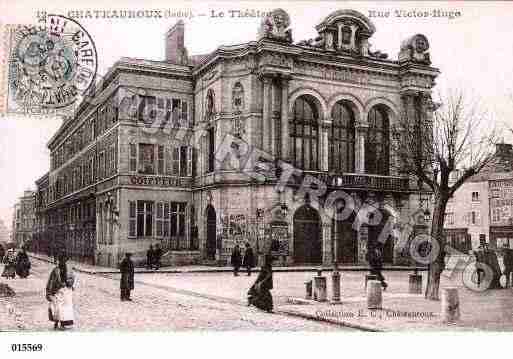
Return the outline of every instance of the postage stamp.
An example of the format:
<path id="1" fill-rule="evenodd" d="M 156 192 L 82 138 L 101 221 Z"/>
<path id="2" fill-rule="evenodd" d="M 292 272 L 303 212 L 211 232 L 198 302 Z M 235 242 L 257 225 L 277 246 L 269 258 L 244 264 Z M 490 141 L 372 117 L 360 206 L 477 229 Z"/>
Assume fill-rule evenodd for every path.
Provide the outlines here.
<path id="1" fill-rule="evenodd" d="M 9 25 L 4 28 L 4 49 L 3 53 L 6 58 L 1 90 L 3 97 L 0 113 L 27 113 L 35 115 L 51 112 L 56 113 L 68 113 L 73 110 L 79 99 L 89 88 L 95 80 L 97 69 L 97 54 L 94 42 L 88 32 L 75 20 L 61 15 L 51 15 L 46 15 L 45 20 L 34 25 Z"/>
<path id="2" fill-rule="evenodd" d="M 10 24 L 2 29 L 0 73 L 0 355 L 31 351 L 53 356 L 59 350 L 69 358 L 82 353 L 88 358 L 151 357 L 153 348 L 170 357 L 182 357 L 176 331 L 202 336 L 186 346 L 183 357 L 280 358 L 370 357 L 384 359 L 387 349 L 395 359 L 402 354 L 421 359 L 424 352 L 432 359 L 443 346 L 421 334 L 421 344 L 404 339 L 408 333 L 513 331 L 513 45 L 513 15 L 511 2 L 485 2 L 255 1 L 170 1 L 96 0 L 12 1 L 6 13 L 0 0 L 0 22 Z M 458 358 L 467 357 L 462 349 L 490 348 L 480 340 L 454 344 L 454 335 L 446 335 Z M 400 342 L 379 344 L 367 331 L 400 332 Z M 127 341 L 119 331 L 162 334 L 155 346 L 141 336 Z M 363 342 L 351 354 L 345 332 L 362 332 Z M 203 331 L 229 331 L 229 343 L 210 339 Z M 322 332 L 318 335 L 293 334 L 292 343 L 282 342 L 281 332 Z M 269 332 L 250 336 L 251 344 L 236 336 L 243 331 Z M 79 344 L 83 332 L 95 337 L 94 345 Z M 30 338 L 24 334 L 42 332 L 47 336 Z M 279 340 L 267 346 L 266 333 Z M 297 353 L 303 343 L 314 351 Z M 512 346 L 505 339 L 495 347 Z"/>

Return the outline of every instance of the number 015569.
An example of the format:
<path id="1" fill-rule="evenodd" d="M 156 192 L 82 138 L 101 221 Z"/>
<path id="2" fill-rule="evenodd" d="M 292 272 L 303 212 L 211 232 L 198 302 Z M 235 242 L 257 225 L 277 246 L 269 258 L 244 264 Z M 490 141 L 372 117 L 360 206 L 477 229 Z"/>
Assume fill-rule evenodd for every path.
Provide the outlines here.
<path id="1" fill-rule="evenodd" d="M 39 352 L 43 351 L 43 344 L 11 344 L 11 351 L 14 352 Z"/>

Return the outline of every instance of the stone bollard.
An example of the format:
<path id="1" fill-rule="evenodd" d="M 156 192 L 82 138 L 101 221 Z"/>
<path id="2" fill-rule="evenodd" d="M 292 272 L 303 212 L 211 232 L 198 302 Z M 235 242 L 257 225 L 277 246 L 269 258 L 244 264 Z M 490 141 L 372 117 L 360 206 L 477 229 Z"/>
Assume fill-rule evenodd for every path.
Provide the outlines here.
<path id="1" fill-rule="evenodd" d="M 382 307 L 382 290 L 381 283 L 378 281 L 373 280 L 368 282 L 367 291 L 367 308 L 370 309 L 381 309 Z"/>
<path id="2" fill-rule="evenodd" d="M 305 282 L 305 288 L 306 292 L 305 299 L 310 300 L 312 299 L 312 280 Z"/>
<path id="3" fill-rule="evenodd" d="M 332 274 L 332 302 L 337 303 L 335 302 L 340 302 L 340 277 L 341 279 L 340 273 L 336 270 L 334 270 Z"/>
<path id="4" fill-rule="evenodd" d="M 455 322 L 460 319 L 460 306 L 458 292 L 457 288 L 442 288 L 441 307 L 441 311 L 442 321 L 447 323 L 451 323 Z"/>
<path id="5" fill-rule="evenodd" d="M 415 269 L 414 273 L 409 275 L 409 293 L 412 294 L 421 294 L 422 292 L 422 275 L 417 274 L 419 273 Z"/>
<path id="6" fill-rule="evenodd" d="M 314 300 L 321 302 L 323 302 L 327 300 L 327 282 L 326 277 L 322 276 L 315 276 L 313 282 L 314 287 L 313 290 Z"/>

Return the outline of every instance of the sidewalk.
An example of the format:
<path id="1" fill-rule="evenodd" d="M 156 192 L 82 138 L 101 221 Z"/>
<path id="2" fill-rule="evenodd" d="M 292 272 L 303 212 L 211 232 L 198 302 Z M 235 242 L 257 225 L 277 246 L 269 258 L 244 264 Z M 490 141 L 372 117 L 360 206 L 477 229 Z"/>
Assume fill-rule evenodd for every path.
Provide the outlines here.
<path id="1" fill-rule="evenodd" d="M 158 270 L 151 270 L 141 267 L 136 267 L 134 272 L 139 273 L 217 273 L 232 272 L 233 268 L 229 266 L 190 265 L 188 266 L 166 267 L 162 267 Z M 75 261 L 69 260 L 75 270 L 89 274 L 114 274 L 119 273 L 119 269 L 110 267 L 96 266 Z M 324 272 L 332 271 L 333 267 L 323 266 L 273 266 L 273 271 L 278 272 L 315 272 L 320 269 Z M 368 266 L 339 266 L 339 271 L 368 271 Z M 397 271 L 413 271 L 414 267 L 406 266 L 388 266 L 384 265 L 384 270 Z M 40 254 L 29 253 L 30 257 L 52 263 L 54 263 L 53 258 Z M 252 272 L 258 272 L 260 268 L 254 268 Z M 418 270 L 424 270 L 422 267 Z"/>

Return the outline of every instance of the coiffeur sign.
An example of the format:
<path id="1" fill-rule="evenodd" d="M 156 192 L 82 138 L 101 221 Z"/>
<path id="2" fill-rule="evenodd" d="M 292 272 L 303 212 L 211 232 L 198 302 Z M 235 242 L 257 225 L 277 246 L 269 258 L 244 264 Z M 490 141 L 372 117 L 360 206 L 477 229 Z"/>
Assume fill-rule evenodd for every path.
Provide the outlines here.
<path id="1" fill-rule="evenodd" d="M 159 176 L 161 177 L 139 176 L 130 176 L 130 183 L 134 185 L 150 186 L 169 187 L 173 187 L 180 186 L 181 182 L 179 177 L 165 177 Z"/>

